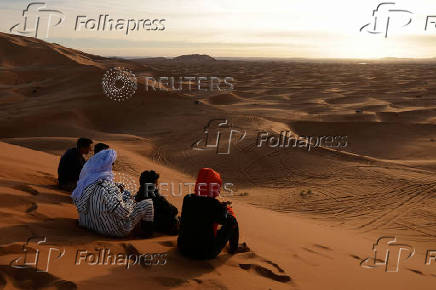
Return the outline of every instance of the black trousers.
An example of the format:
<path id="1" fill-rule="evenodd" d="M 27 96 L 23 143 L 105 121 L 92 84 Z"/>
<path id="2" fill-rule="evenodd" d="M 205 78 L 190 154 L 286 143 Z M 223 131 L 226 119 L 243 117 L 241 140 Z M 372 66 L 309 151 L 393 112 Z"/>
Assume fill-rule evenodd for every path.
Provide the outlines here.
<path id="1" fill-rule="evenodd" d="M 181 253 L 186 256 L 196 259 L 211 259 L 217 257 L 224 248 L 229 241 L 229 252 L 231 253 L 236 251 L 238 247 L 239 237 L 239 230 L 238 223 L 235 217 L 229 215 L 226 220 L 222 226 L 217 232 L 217 234 L 212 244 L 210 245 L 202 245 L 203 247 L 193 247 L 192 243 L 187 242 L 179 236 L 178 243 L 178 247 Z"/>
<path id="2" fill-rule="evenodd" d="M 226 245 L 229 241 L 229 252 L 232 253 L 236 251 L 238 247 L 239 239 L 239 230 L 238 223 L 235 217 L 230 215 L 226 220 L 226 223 L 222 226 L 220 230 L 217 231 L 217 235 L 215 241 L 214 251 L 211 254 L 214 259 L 222 250 Z"/>

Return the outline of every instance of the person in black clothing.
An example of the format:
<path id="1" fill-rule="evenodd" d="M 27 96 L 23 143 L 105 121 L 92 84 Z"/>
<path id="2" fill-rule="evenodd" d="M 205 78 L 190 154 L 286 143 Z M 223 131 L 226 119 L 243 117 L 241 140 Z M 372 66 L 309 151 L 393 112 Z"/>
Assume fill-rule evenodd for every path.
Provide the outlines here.
<path id="1" fill-rule="evenodd" d="M 183 255 L 198 259 L 206 259 L 215 258 L 229 242 L 229 252 L 234 253 L 238 250 L 239 232 L 238 222 L 235 217 L 232 209 L 228 203 L 222 202 L 216 199 L 219 194 L 222 183 L 221 175 L 210 168 L 202 168 L 199 173 L 195 187 L 195 194 L 190 194 L 185 196 L 183 202 L 180 227 L 178 239 L 178 248 Z M 218 231 L 218 224 L 222 227 Z"/>
<path id="2" fill-rule="evenodd" d="M 104 143 L 97 143 L 94 147 L 94 155 L 103 150 L 106 150 L 110 148 L 109 145 L 108 145 Z"/>
<path id="3" fill-rule="evenodd" d="M 68 149 L 62 156 L 59 163 L 58 170 L 58 180 L 60 188 L 67 191 L 73 191 L 76 186 L 78 180 L 81 172 L 82 168 L 86 161 L 83 156 L 87 154 L 91 151 L 92 140 L 85 138 L 81 138 L 77 140 L 77 146 L 74 148 Z"/>
<path id="4" fill-rule="evenodd" d="M 168 202 L 164 196 L 160 195 L 159 191 L 157 187 L 159 176 L 154 170 L 142 172 L 140 178 L 140 187 L 135 197 L 136 202 L 138 202 L 148 198 L 152 199 L 154 208 L 154 218 L 152 226 L 153 231 L 159 232 L 171 235 L 178 235 L 179 221 L 177 217 L 178 210 L 175 206 Z M 144 232 L 150 232 L 150 224 L 146 222 L 142 222 L 142 227 Z"/>

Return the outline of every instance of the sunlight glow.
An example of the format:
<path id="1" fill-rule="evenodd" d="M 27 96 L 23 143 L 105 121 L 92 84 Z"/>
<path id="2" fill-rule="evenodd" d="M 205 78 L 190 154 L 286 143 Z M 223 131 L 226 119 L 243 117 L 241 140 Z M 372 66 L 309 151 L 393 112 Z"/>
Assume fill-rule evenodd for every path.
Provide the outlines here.
<path id="1" fill-rule="evenodd" d="M 390 12 L 390 25 L 387 38 L 383 30 L 385 24 L 382 20 L 384 14 L 379 15 L 379 24 L 380 34 L 368 32 L 373 26 L 372 12 L 383 1 L 365 0 L 333 0 L 329 1 L 315 0 L 300 1 L 294 0 L 271 0 L 266 2 L 259 0 L 192 0 L 188 1 L 176 0 L 127 0 L 122 2 L 111 0 L 88 1 L 82 0 L 69 1 L 63 0 L 53 0 L 45 2 L 50 8 L 62 10 L 66 17 L 62 26 L 52 29 L 47 40 L 102 55 L 139 56 L 173 56 L 189 53 L 207 53 L 217 56 L 303 57 L 318 58 L 432 57 L 434 39 L 436 39 L 436 24 L 430 23 L 425 32 L 426 16 L 436 14 L 436 0 L 411 0 L 395 1 L 395 6 L 385 6 L 386 11 L 391 8 L 410 11 L 410 13 Z M 129 35 L 119 32 L 74 31 L 75 22 L 78 15 L 97 18 L 101 14 L 109 14 L 113 17 L 128 19 L 133 18 L 137 19 L 151 17 L 166 18 L 165 32 L 143 32 L 133 31 Z M 23 10 L 29 2 L 24 0 L 4 1 L 0 2 L 1 32 L 9 32 L 10 27 L 21 20 Z M 402 27 L 410 17 L 410 25 Z M 365 23 L 369 25 L 361 30 Z"/>

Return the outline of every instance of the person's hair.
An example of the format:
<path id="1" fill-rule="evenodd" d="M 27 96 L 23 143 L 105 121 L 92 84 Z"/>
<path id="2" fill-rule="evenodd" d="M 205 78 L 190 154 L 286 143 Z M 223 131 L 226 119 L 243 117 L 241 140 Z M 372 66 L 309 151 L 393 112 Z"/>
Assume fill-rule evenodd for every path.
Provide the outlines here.
<path id="1" fill-rule="evenodd" d="M 146 184 L 146 183 L 150 184 L 151 183 L 155 183 L 159 178 L 159 174 L 154 171 L 155 170 L 151 170 L 149 171 L 144 171 L 141 173 L 139 181 L 140 181 L 140 185 Z"/>
<path id="2" fill-rule="evenodd" d="M 90 146 L 93 142 L 91 139 L 87 138 L 79 138 L 77 141 L 77 148 L 81 148 Z"/>
<path id="3" fill-rule="evenodd" d="M 111 148 L 109 147 L 110 146 L 104 143 L 97 143 L 94 147 L 94 154 L 96 154 L 101 151 L 104 150 Z"/>
<path id="4" fill-rule="evenodd" d="M 152 198 L 155 190 L 156 190 L 155 184 L 156 182 L 159 178 L 159 174 L 152 170 L 150 171 L 145 171 L 141 173 L 140 178 L 140 186 L 138 191 L 135 197 L 135 202 L 139 202 L 147 198 Z"/>

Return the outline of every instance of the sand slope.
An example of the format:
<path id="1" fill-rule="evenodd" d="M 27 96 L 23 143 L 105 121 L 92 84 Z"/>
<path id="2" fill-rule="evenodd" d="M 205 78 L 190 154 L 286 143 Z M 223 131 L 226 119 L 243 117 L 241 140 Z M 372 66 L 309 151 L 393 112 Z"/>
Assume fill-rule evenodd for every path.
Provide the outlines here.
<path id="1" fill-rule="evenodd" d="M 30 284 L 36 287 L 56 287 L 62 289 L 71 289 L 74 285 L 80 288 L 116 288 L 128 284 L 131 289 L 140 289 L 144 287 L 205 289 L 228 288 L 259 289 L 271 288 L 278 289 L 345 289 L 364 289 L 385 287 L 431 289 L 431 270 L 418 263 L 424 259 L 422 248 L 415 260 L 404 264 L 401 273 L 386 273 L 381 269 L 370 270 L 359 267 L 359 259 L 369 256 L 374 235 L 363 236 L 354 232 L 328 228 L 324 223 L 315 223 L 294 215 L 274 213 L 264 209 L 254 208 L 236 201 L 234 206 L 240 221 L 242 239 L 251 246 L 252 252 L 230 256 L 224 252 L 214 261 L 191 261 L 179 255 L 175 249 L 176 237 L 160 236 L 145 240 L 129 238 L 119 240 L 105 238 L 77 227 L 76 222 L 77 215 L 68 195 L 53 188 L 57 161 L 56 156 L 0 142 L 0 153 L 3 164 L 0 175 L 2 205 L 1 210 L 2 235 L 0 249 L 2 253 L 0 272 L 5 287 L 27 288 Z M 78 250 L 94 251 L 102 247 L 117 253 L 168 253 L 167 265 L 160 266 L 146 266 L 134 265 L 128 270 L 122 266 L 74 264 L 76 254 Z M 7 266 L 10 261 L 22 255 L 21 245 L 31 236 L 47 236 L 47 245 L 39 246 L 42 255 L 51 247 L 66 249 L 65 255 L 59 260 L 51 260 L 48 273 L 40 273 L 29 270 L 14 269 Z M 173 177 L 184 178 L 179 174 L 175 174 L 170 169 L 160 168 L 163 178 Z M 141 158 L 135 158 L 134 167 L 151 161 Z M 43 259 L 38 266 L 43 270 L 46 264 Z M 125 155 L 132 154 L 126 150 L 119 150 Z"/>

